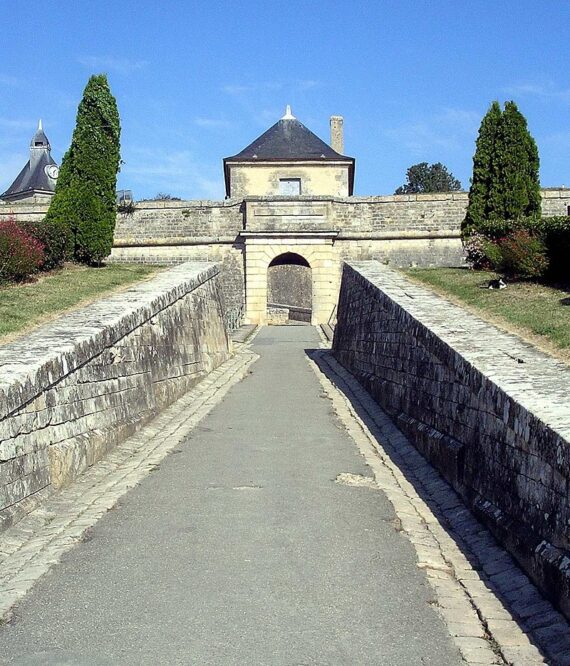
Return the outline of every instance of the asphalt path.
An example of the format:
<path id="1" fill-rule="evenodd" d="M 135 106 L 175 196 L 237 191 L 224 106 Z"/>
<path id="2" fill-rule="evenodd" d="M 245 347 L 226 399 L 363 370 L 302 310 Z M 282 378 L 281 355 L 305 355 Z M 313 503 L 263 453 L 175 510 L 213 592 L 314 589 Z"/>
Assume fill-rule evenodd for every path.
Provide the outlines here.
<path id="1" fill-rule="evenodd" d="M 234 387 L 198 426 L 184 443 L 92 529 L 87 540 L 70 550 L 19 605 L 11 622 L 0 628 L 0 664 L 99 666 L 111 664 L 330 665 L 454 665 L 463 663 L 432 603 L 433 596 L 422 572 L 416 567 L 413 547 L 395 527 L 393 509 L 381 491 L 335 483 L 338 473 L 371 475 L 357 449 L 336 418 L 307 359 L 307 351 L 318 346 L 318 333 L 310 326 L 264 327 L 255 339 L 252 348 L 261 356 L 246 379 Z"/>

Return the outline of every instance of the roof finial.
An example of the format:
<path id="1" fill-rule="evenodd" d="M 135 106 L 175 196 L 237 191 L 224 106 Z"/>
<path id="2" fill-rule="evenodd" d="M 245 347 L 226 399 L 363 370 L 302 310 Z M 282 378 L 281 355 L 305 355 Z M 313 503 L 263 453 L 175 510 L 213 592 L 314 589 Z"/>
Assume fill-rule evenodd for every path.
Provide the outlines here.
<path id="1" fill-rule="evenodd" d="M 38 127 L 38 131 L 43 131 L 42 122 L 41 117 L 39 120 Z"/>
<path id="2" fill-rule="evenodd" d="M 287 119 L 287 120 L 291 119 L 295 119 L 291 111 L 291 106 L 288 104 L 286 107 L 286 112 L 282 119 Z"/>

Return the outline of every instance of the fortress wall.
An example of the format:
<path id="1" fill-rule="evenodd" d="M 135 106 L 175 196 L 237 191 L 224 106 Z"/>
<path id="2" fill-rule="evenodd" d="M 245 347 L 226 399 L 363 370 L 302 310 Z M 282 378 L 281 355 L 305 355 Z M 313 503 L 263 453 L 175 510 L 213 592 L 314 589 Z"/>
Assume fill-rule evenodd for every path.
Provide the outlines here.
<path id="1" fill-rule="evenodd" d="M 185 263 L 162 273 L 125 291 L 63 316 L 20 339 L 0 347 L 0 529 L 5 528 L 34 507 L 46 494 L 68 482 L 186 392 L 230 356 L 230 344 L 224 324 L 219 279 L 219 268 L 213 264 Z"/>
<path id="2" fill-rule="evenodd" d="M 570 617 L 570 410 L 567 399 L 570 392 L 570 368 L 425 289 L 377 262 L 357 262 L 344 266 L 333 349 L 334 356 L 361 382 L 420 451 L 443 475 L 550 598 Z"/>
<path id="3" fill-rule="evenodd" d="M 114 263 L 144 263 L 164 265 L 174 265 L 185 262 L 215 262 L 220 268 L 219 282 L 225 311 L 243 309 L 245 298 L 245 280 L 244 247 L 243 242 L 217 242 L 170 245 L 138 245 L 122 247 L 114 247 L 108 261 Z"/>
<path id="4" fill-rule="evenodd" d="M 323 211 L 323 223 L 330 229 L 339 229 L 347 236 L 362 233 L 381 233 L 385 235 L 428 234 L 458 234 L 467 204 L 467 192 L 455 193 L 354 197 L 307 196 L 288 201 L 280 197 L 249 197 L 245 199 L 229 199 L 222 201 L 148 201 L 136 202 L 134 212 L 130 214 L 118 214 L 115 238 L 117 244 L 167 243 L 195 239 L 233 239 L 245 226 L 245 211 L 247 202 L 281 202 L 285 205 L 297 202 L 306 207 L 313 200 Z M 567 215 L 570 204 L 570 188 L 542 189 L 542 209 L 545 216 Z M 49 207 L 44 203 L 12 203 L 0 202 L 0 219 L 12 215 L 18 220 L 41 220 Z M 294 215 L 283 214 L 280 223 L 295 224 Z M 255 223 L 249 218 L 248 226 Z M 267 216 L 261 223 L 267 222 Z"/>
<path id="5" fill-rule="evenodd" d="M 362 232 L 370 233 L 381 232 L 385 234 L 446 232 L 458 235 L 467 204 L 467 193 L 457 193 L 383 196 L 373 197 L 354 197 L 333 200 L 332 215 L 333 226 L 348 234 Z"/>
<path id="6" fill-rule="evenodd" d="M 341 237 L 334 242 L 339 261 L 364 260 L 377 260 L 389 265 L 397 267 L 403 267 L 418 266 L 422 267 L 445 266 L 465 266 L 462 243 L 459 237 L 450 236 L 441 238 L 433 237 L 379 239 L 345 239 Z"/>
<path id="7" fill-rule="evenodd" d="M 243 228 L 243 201 L 239 199 L 222 201 L 156 201 L 136 202 L 134 211 L 130 214 L 118 213 L 114 239 L 116 245 L 177 242 L 190 239 L 233 240 Z"/>
<path id="8" fill-rule="evenodd" d="M 49 207 L 49 203 L 37 201 L 26 203 L 16 203 L 18 202 L 8 203 L 0 200 L 0 220 L 11 217 L 18 221 L 41 221 L 45 216 Z"/>

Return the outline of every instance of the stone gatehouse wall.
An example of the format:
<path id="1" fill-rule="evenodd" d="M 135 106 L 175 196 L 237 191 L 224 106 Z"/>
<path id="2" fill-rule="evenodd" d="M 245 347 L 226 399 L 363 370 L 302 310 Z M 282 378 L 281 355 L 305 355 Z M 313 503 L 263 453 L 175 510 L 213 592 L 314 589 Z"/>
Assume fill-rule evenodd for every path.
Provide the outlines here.
<path id="1" fill-rule="evenodd" d="M 0 529 L 5 528 L 35 506 L 46 494 L 66 483 L 100 458 L 117 443 L 130 435 L 195 385 L 198 381 L 228 358 L 231 350 L 223 319 L 218 267 L 212 264 L 186 263 L 164 272 L 123 292 L 66 315 L 20 339 L 0 347 Z"/>
<path id="2" fill-rule="evenodd" d="M 513 335 L 507 334 L 415 284 L 378 262 L 357 262 L 344 266 L 333 349 L 334 355 L 365 387 L 425 456 L 432 462 L 553 601 L 570 617 L 570 493 L 570 368 L 540 352 Z"/>

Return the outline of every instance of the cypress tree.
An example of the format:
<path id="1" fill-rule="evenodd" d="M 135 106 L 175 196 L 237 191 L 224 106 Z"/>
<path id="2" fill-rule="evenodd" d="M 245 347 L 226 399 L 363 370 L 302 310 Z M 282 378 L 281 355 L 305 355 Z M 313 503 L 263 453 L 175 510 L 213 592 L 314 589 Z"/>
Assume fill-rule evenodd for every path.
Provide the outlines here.
<path id="1" fill-rule="evenodd" d="M 482 121 L 480 127 L 473 159 L 473 173 L 469 192 L 468 205 L 465 219 L 462 225 L 462 234 L 467 235 L 481 225 L 488 215 L 488 202 L 492 181 L 492 163 L 498 130 L 502 119 L 502 113 L 498 101 L 494 101 Z"/>
<path id="2" fill-rule="evenodd" d="M 537 145 L 528 130 L 526 120 L 513 101 L 506 103 L 497 134 L 491 168 L 492 173 L 491 186 L 489 193 L 487 216 L 491 219 L 514 220 L 540 213 L 541 205 L 539 174 L 539 159 Z"/>
<path id="3" fill-rule="evenodd" d="M 70 256 L 85 263 L 99 263 L 111 252 L 116 212 L 116 179 L 120 162 L 120 122 L 116 102 L 111 92 L 105 75 L 94 75 L 88 81 L 78 108 L 76 124 L 70 147 L 63 159 L 55 192 L 46 220 L 57 225 L 68 235 Z"/>

